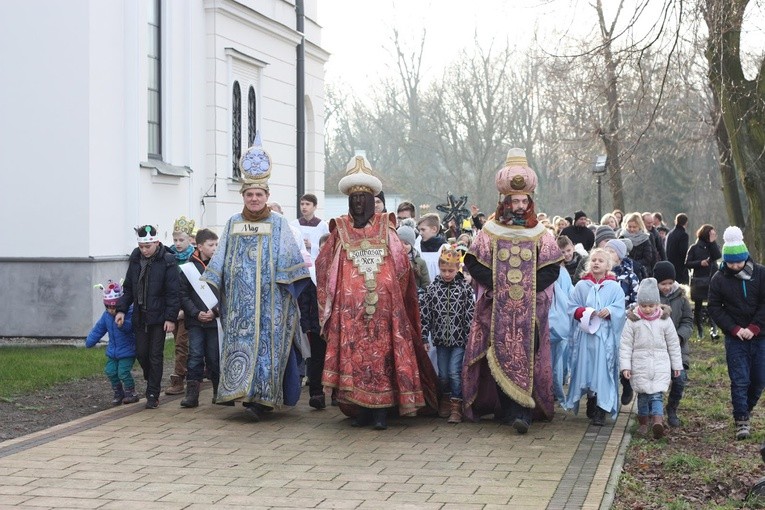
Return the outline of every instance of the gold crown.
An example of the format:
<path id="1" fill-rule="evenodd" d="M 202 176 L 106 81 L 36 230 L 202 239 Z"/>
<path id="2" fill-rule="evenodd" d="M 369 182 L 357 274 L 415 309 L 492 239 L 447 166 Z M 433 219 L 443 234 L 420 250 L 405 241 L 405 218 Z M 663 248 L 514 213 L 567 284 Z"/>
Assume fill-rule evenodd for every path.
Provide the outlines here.
<path id="1" fill-rule="evenodd" d="M 444 248 L 441 252 L 439 256 L 439 261 L 449 264 L 455 264 L 459 265 L 461 261 L 461 256 L 459 252 L 454 249 L 448 248 Z"/>
<path id="2" fill-rule="evenodd" d="M 188 219 L 184 216 L 182 216 L 175 221 L 173 229 L 174 232 L 182 232 L 190 236 L 191 236 L 194 230 L 195 225 L 195 221 Z"/>

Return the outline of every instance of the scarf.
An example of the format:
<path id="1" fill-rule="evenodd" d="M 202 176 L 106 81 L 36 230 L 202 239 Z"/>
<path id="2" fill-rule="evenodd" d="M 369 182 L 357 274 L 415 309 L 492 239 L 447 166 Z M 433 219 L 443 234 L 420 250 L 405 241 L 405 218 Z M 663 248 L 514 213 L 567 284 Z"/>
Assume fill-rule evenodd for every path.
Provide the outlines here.
<path id="1" fill-rule="evenodd" d="M 637 306 L 637 315 L 641 318 L 648 321 L 652 321 L 657 319 L 661 316 L 662 312 L 662 311 L 661 307 L 657 307 L 655 311 L 650 315 L 648 315 L 644 314 L 639 306 Z"/>
<path id="2" fill-rule="evenodd" d="M 162 249 L 162 245 L 159 245 L 154 255 L 148 258 L 141 255 L 139 263 L 140 263 L 140 268 L 136 291 L 136 298 L 140 311 L 145 313 L 147 310 L 148 303 L 149 275 L 151 270 L 151 266 L 155 259 L 157 259 L 160 254 Z"/>
<path id="3" fill-rule="evenodd" d="M 259 211 L 254 213 L 249 211 L 246 207 L 243 208 L 242 215 L 245 220 L 252 222 L 256 222 L 261 221 L 269 217 L 271 212 L 270 208 L 267 204 L 264 208 Z"/>
<path id="4" fill-rule="evenodd" d="M 625 228 L 622 232 L 621 236 L 628 239 L 632 241 L 634 247 L 638 246 L 648 240 L 650 236 L 647 232 L 637 232 L 633 234 L 629 233 Z"/>
<path id="5" fill-rule="evenodd" d="M 179 252 L 174 249 L 174 253 L 176 260 L 179 265 L 187 262 L 193 253 L 195 248 L 190 244 L 183 252 Z"/>
<path id="6" fill-rule="evenodd" d="M 753 273 L 753 263 L 751 259 L 746 261 L 746 262 L 744 267 L 739 271 L 733 274 L 735 277 L 747 281 L 752 279 Z"/>

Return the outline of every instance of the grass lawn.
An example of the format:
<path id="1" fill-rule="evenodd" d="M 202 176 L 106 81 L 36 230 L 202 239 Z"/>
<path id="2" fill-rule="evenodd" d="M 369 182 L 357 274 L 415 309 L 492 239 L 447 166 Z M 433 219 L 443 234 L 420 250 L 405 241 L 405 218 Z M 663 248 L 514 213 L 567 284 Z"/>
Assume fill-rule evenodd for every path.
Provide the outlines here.
<path id="1" fill-rule="evenodd" d="M 105 347 L 100 346 L 89 349 L 81 347 L 61 346 L 20 347 L 11 346 L 0 348 L 0 400 L 7 400 L 19 395 L 33 392 L 62 382 L 93 377 L 102 374 L 105 364 Z M 165 344 L 165 360 L 174 360 L 174 341 L 169 337 Z"/>

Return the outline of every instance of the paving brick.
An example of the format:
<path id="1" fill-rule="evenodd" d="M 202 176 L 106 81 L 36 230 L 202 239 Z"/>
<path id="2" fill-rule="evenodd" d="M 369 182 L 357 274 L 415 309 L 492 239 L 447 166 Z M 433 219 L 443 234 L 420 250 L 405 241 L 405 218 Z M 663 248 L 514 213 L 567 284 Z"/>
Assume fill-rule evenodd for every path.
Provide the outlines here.
<path id="1" fill-rule="evenodd" d="M 33 497 L 21 503 L 22 507 L 31 506 L 57 508 L 79 508 L 83 509 L 94 508 L 98 508 L 104 505 L 104 501 L 96 499 L 89 499 L 65 497 Z"/>

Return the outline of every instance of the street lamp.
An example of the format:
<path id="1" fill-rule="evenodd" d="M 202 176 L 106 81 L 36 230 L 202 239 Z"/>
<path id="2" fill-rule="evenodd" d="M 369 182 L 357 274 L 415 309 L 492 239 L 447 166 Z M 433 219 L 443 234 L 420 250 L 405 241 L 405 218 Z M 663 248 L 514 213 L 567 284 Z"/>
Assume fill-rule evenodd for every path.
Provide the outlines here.
<path id="1" fill-rule="evenodd" d="M 602 202 L 601 189 L 601 179 L 602 175 L 606 173 L 607 157 L 606 155 L 597 155 L 595 159 L 593 166 L 592 171 L 597 177 L 597 215 L 598 222 L 602 216 L 601 207 Z"/>

